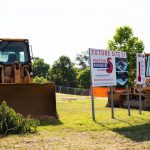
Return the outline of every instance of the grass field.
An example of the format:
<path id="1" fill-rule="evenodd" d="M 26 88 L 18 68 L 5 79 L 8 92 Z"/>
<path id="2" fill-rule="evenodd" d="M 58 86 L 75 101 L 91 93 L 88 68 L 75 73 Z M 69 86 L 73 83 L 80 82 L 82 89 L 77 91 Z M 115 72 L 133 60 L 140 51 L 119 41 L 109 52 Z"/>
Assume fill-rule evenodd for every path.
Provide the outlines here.
<path id="1" fill-rule="evenodd" d="M 111 119 L 111 109 L 106 107 L 105 107 L 107 100 L 105 99 L 95 99 L 95 109 L 96 121 L 94 122 L 92 121 L 91 108 L 91 104 L 90 97 L 65 95 L 61 94 L 57 94 L 57 109 L 60 119 L 59 121 L 53 120 L 47 121 L 43 121 L 39 127 L 37 133 L 33 134 L 17 135 L 9 135 L 8 137 L 4 137 L 0 139 L 0 149 L 6 150 L 7 149 L 13 149 L 24 150 L 28 149 L 32 150 L 53 149 L 74 149 L 78 150 L 83 149 L 83 150 L 90 149 L 90 150 L 95 149 L 133 149 L 137 150 L 150 149 L 150 112 L 146 111 L 142 111 L 142 115 L 139 115 L 139 111 L 134 109 L 131 110 L 131 117 L 129 117 L 126 109 L 115 108 L 115 119 Z"/>

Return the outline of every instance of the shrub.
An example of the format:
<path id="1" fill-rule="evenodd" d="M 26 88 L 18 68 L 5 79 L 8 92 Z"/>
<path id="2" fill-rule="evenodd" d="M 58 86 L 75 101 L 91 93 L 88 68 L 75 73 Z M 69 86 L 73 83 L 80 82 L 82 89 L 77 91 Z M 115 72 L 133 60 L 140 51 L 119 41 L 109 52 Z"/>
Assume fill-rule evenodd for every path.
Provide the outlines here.
<path id="1" fill-rule="evenodd" d="M 30 119 L 25 119 L 22 114 L 16 113 L 13 109 L 9 107 L 5 101 L 4 100 L 0 106 L 0 134 L 4 134 L 5 135 L 10 134 L 27 133 L 32 132 L 36 132 L 38 124 L 39 124 L 39 121 L 38 120 Z"/>
<path id="2" fill-rule="evenodd" d="M 39 83 L 40 84 L 49 82 L 46 80 L 48 79 L 43 78 L 45 77 L 40 77 L 36 76 L 33 80 L 33 83 Z"/>

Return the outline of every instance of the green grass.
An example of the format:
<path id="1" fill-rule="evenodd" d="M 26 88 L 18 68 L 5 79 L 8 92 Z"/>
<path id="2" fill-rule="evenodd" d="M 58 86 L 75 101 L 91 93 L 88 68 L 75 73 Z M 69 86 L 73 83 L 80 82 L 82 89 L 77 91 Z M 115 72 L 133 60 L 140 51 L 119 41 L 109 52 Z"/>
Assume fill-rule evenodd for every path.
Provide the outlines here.
<path id="1" fill-rule="evenodd" d="M 96 122 L 92 121 L 91 106 L 91 102 L 90 97 L 77 96 L 73 96 L 62 94 L 57 94 L 57 109 L 60 119 L 59 121 L 56 120 L 42 121 L 40 126 L 38 127 L 38 131 L 36 134 L 14 135 L 10 135 L 7 137 L 0 139 L 0 149 L 150 149 L 150 112 L 146 111 L 142 111 L 142 115 L 140 115 L 138 110 L 131 109 L 131 115 L 129 118 L 128 114 L 127 109 L 115 108 L 115 119 L 111 119 L 111 109 L 105 106 L 108 100 L 100 99 L 95 99 L 95 112 Z"/>
<path id="2" fill-rule="evenodd" d="M 129 118 L 127 109 L 116 108 L 114 109 L 115 115 L 115 119 L 111 119 L 111 108 L 105 107 L 107 102 L 106 100 L 95 100 L 95 113 L 96 121 L 94 122 L 92 121 L 91 106 L 91 101 L 90 99 L 86 100 L 87 99 L 83 100 L 77 100 L 75 101 L 71 100 L 61 101 L 57 101 L 57 108 L 62 124 L 61 126 L 57 126 L 56 128 L 69 128 L 76 131 L 95 131 L 108 130 L 112 130 L 117 128 L 121 128 L 135 126 L 150 123 L 150 112 L 146 111 L 142 111 L 142 115 L 140 115 L 138 110 L 134 109 L 131 109 L 131 115 Z"/>

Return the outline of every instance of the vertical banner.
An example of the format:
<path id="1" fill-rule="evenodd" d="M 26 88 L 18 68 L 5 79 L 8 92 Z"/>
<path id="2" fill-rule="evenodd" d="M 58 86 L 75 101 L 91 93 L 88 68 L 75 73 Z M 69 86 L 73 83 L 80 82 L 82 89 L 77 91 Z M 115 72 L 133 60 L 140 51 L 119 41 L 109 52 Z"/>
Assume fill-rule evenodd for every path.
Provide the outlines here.
<path id="1" fill-rule="evenodd" d="M 126 52 L 124 52 L 124 55 L 120 55 L 120 57 L 117 57 L 115 58 L 116 62 L 116 73 L 117 83 L 117 87 L 121 87 L 125 88 L 127 86 L 128 82 L 128 65 L 127 61 Z"/>
<path id="2" fill-rule="evenodd" d="M 91 69 L 91 73 L 92 79 L 91 77 L 92 82 L 92 86 L 113 86 L 117 84 L 116 81 L 116 75 L 115 58 L 115 51 L 104 50 L 98 49 L 90 49 L 89 54 L 90 52 L 90 59 Z"/>
<path id="3" fill-rule="evenodd" d="M 128 116 L 132 115 L 131 114 L 130 111 L 130 103 L 129 94 L 128 79 L 128 65 L 126 52 L 124 52 L 124 55 L 120 55 L 120 57 L 116 57 L 116 72 L 117 84 L 117 88 L 125 88 L 126 90 L 126 94 L 128 109 Z"/>
<path id="4" fill-rule="evenodd" d="M 141 89 L 141 85 L 145 84 L 144 83 L 145 77 L 145 58 L 144 54 L 137 53 L 136 56 L 136 67 L 137 65 L 136 70 L 136 84 L 140 85 L 139 86 L 139 112 L 141 115 L 142 107 L 142 102 Z"/>
<path id="5" fill-rule="evenodd" d="M 142 84 L 144 84 L 145 76 L 145 58 L 144 54 L 137 53 L 136 56 L 136 84 L 144 85 Z"/>

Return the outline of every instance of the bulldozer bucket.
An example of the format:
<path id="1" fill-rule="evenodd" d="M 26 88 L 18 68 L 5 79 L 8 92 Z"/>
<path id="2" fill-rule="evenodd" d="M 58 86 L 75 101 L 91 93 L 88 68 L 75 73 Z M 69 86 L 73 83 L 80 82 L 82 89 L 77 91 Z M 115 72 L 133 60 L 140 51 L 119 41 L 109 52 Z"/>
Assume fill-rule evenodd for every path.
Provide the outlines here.
<path id="1" fill-rule="evenodd" d="M 55 85 L 54 83 L 38 84 L 33 83 L 29 84 L 15 84 L 11 83 L 13 84 L 0 84 L 0 104 L 5 100 L 9 106 L 13 108 L 16 112 L 20 113 L 25 116 L 38 117 L 36 118 L 48 117 L 52 117 L 50 116 L 57 118 L 56 104 Z"/>

